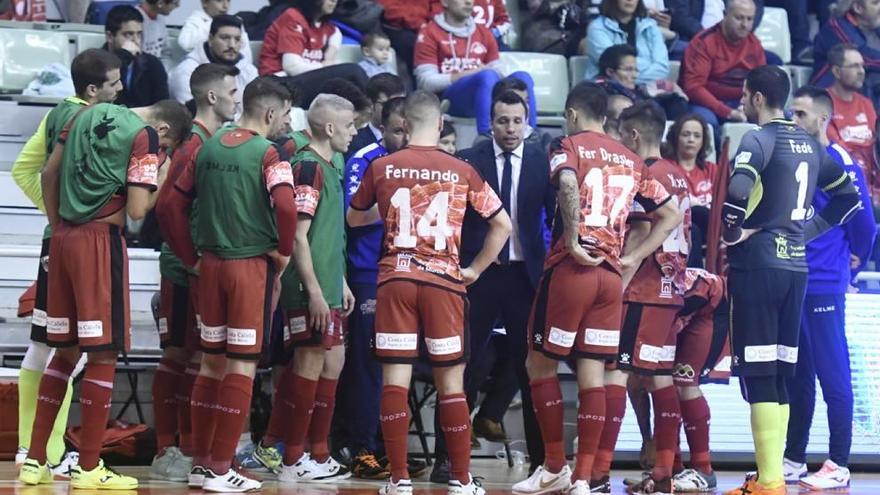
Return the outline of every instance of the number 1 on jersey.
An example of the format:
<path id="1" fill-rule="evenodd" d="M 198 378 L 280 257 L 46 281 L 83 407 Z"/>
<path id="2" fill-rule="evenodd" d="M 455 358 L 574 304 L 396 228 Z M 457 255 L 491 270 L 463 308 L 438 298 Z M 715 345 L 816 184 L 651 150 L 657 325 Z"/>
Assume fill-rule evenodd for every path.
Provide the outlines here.
<path id="1" fill-rule="evenodd" d="M 795 179 L 798 185 L 798 190 L 797 195 L 796 206 L 791 213 L 791 220 L 796 221 L 805 220 L 807 211 L 805 207 L 807 190 L 809 175 L 808 163 L 804 161 L 798 164 L 795 173 Z"/>
<path id="2" fill-rule="evenodd" d="M 616 195 L 608 215 L 603 214 L 605 197 L 604 176 L 602 169 L 592 168 L 584 178 L 584 184 L 591 190 L 590 213 L 584 216 L 584 225 L 591 227 L 605 227 L 609 222 L 609 217 L 614 223 L 623 209 L 626 201 L 635 184 L 632 176 L 626 175 L 612 175 L 608 177 L 608 188 L 619 188 L 620 192 Z"/>
<path id="3" fill-rule="evenodd" d="M 439 192 L 432 197 L 429 205 L 423 214 L 418 219 L 415 226 L 417 236 L 412 234 L 413 226 L 413 217 L 411 199 L 411 190 L 407 188 L 398 188 L 390 199 L 392 205 L 398 209 L 398 233 L 394 237 L 393 242 L 395 247 L 404 248 L 415 248 L 419 237 L 434 239 L 434 249 L 438 251 L 446 250 L 447 244 L 447 236 L 451 235 L 452 231 L 448 224 L 449 193 L 445 191 Z"/>

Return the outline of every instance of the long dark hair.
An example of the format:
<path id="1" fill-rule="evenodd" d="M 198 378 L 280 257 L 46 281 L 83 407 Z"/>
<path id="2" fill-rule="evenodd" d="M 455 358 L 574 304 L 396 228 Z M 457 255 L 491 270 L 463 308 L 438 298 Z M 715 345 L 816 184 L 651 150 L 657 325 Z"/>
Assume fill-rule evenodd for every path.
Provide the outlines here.
<path id="1" fill-rule="evenodd" d="M 678 118 L 670 128 L 667 134 L 665 143 L 662 154 L 666 158 L 674 161 L 678 161 L 678 151 L 679 135 L 684 124 L 690 121 L 695 121 L 699 123 L 702 129 L 703 135 L 703 141 L 696 158 L 696 163 L 699 168 L 705 170 L 706 166 L 706 158 L 708 154 L 710 145 L 709 140 L 709 127 L 705 119 L 700 115 L 693 113 L 688 113 Z"/>
<path id="2" fill-rule="evenodd" d="M 293 0 L 292 6 L 299 10 L 309 23 L 324 22 L 328 16 L 323 16 L 322 11 L 322 6 L 323 0 Z"/>
<path id="3" fill-rule="evenodd" d="M 619 0 L 602 0 L 599 9 L 600 15 L 616 20 L 615 14 L 617 13 Z M 648 13 L 643 0 L 639 0 L 634 13 L 634 18 L 642 18 L 647 17 Z"/>

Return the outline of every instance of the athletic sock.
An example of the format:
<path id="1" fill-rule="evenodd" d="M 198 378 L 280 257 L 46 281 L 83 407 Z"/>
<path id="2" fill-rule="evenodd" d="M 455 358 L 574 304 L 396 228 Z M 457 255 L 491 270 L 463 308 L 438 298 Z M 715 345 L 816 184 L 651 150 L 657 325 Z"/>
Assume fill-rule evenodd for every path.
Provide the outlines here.
<path id="1" fill-rule="evenodd" d="M 58 411 L 46 448 L 47 460 L 50 465 L 56 465 L 60 463 L 66 451 L 66 447 L 64 438 L 68 423 L 68 418 L 72 399 L 73 391 L 72 380 L 68 379 L 64 397 L 61 406 Z"/>
<path id="2" fill-rule="evenodd" d="M 605 387 L 598 387 L 582 390 L 578 394 L 579 402 L 577 419 L 578 445 L 576 457 L 576 464 L 572 480 L 580 480 L 589 481 L 605 422 L 606 410 Z"/>
<path id="3" fill-rule="evenodd" d="M 657 455 L 652 474 L 655 480 L 670 478 L 672 474 L 673 465 L 681 419 L 681 412 L 677 392 L 673 385 L 651 392 L 654 411 L 654 438 Z"/>
<path id="4" fill-rule="evenodd" d="M 329 452 L 328 441 L 335 405 L 335 397 L 338 380 L 321 377 L 317 383 L 314 405 L 308 436 L 311 447 L 311 457 L 319 463 L 324 463 L 330 456 Z"/>
<path id="5" fill-rule="evenodd" d="M 780 434 L 777 443 L 777 451 L 775 455 L 780 459 L 784 459 L 784 455 L 787 437 L 787 432 L 790 414 L 790 407 L 788 403 L 779 405 L 779 412 L 780 420 L 778 433 Z"/>
<path id="6" fill-rule="evenodd" d="M 292 414 L 289 419 L 290 423 L 285 440 L 284 464 L 289 466 L 295 464 L 302 456 L 304 452 L 306 439 L 310 426 L 314 405 L 318 380 L 309 380 L 298 375 L 293 374 L 293 395 L 284 398 L 292 409 Z"/>
<path id="7" fill-rule="evenodd" d="M 183 374 L 185 370 L 185 364 L 177 362 L 164 356 L 160 361 L 154 376 L 152 387 L 153 407 L 157 445 L 157 453 L 161 456 L 165 449 L 176 445 L 176 438 L 178 427 L 178 404 L 176 396 L 177 389 L 183 380 Z"/>
<path id="8" fill-rule="evenodd" d="M 605 396 L 606 408 L 605 419 L 595 459 L 593 464 L 592 479 L 597 480 L 609 475 L 617 440 L 626 410 L 626 400 L 627 394 L 626 387 L 615 385 L 605 385 Z"/>
<path id="9" fill-rule="evenodd" d="M 774 402 L 751 403 L 751 426 L 754 443 L 756 460 L 760 484 L 767 487 L 772 487 L 784 482 L 782 470 L 783 459 L 779 452 L 778 446 L 780 433 L 780 419 L 779 404 Z"/>
<path id="10" fill-rule="evenodd" d="M 697 398 L 680 402 L 683 421 L 690 453 L 690 463 L 693 468 L 707 474 L 712 473 L 711 459 L 709 446 L 710 410 L 704 395 Z"/>
<path id="11" fill-rule="evenodd" d="M 193 464 L 204 466 L 210 461 L 210 455 L 217 423 L 216 407 L 222 381 L 203 375 L 199 375 L 194 382 L 191 399 L 192 450 Z"/>
<path id="12" fill-rule="evenodd" d="M 457 480 L 463 484 L 470 483 L 470 464 L 471 436 L 470 413 L 465 394 L 461 393 L 442 396 L 438 397 L 439 422 L 446 441 L 450 463 L 450 480 Z"/>
<path id="13" fill-rule="evenodd" d="M 558 377 L 553 377 L 545 379 L 530 381 L 530 388 L 537 420 L 539 424 L 545 448 L 545 468 L 552 473 L 558 473 L 565 465 L 565 461 L 563 441 L 563 428 L 564 410 L 560 385 Z"/>
<path id="14" fill-rule="evenodd" d="M 114 377 L 116 372 L 115 362 L 88 362 L 85 368 L 84 378 L 80 387 L 81 429 L 81 436 L 79 450 L 79 464 L 84 471 L 92 470 L 98 465 L 103 438 L 110 411 Z"/>
<path id="15" fill-rule="evenodd" d="M 37 401 L 41 378 L 43 374 L 42 370 L 38 371 L 29 369 L 21 368 L 18 381 L 18 446 L 28 449 L 30 445 L 37 405 Z"/>
<path id="16" fill-rule="evenodd" d="M 179 435 L 179 444 L 181 452 L 187 456 L 192 456 L 192 430 L 191 407 L 191 397 L 195 381 L 198 376 L 200 365 L 198 362 L 189 362 L 186 366 L 185 371 L 176 392 L 178 425 Z"/>
<path id="17" fill-rule="evenodd" d="M 243 428 L 249 412 L 253 387 L 253 379 L 248 376 L 239 374 L 227 374 L 224 378 L 220 387 L 217 414 L 217 427 L 211 451 L 211 459 L 207 467 L 219 474 L 226 473 L 231 466 L 239 436 Z"/>
<path id="18" fill-rule="evenodd" d="M 380 424 L 387 457 L 390 464 L 392 481 L 396 482 L 402 479 L 409 479 L 407 467 L 407 447 L 409 424 L 411 416 L 408 405 L 408 388 L 390 385 L 385 385 L 382 390 L 380 405 Z"/>
<path id="19" fill-rule="evenodd" d="M 285 438 L 289 421 L 292 416 L 293 412 L 290 401 L 283 399 L 286 397 L 293 397 L 294 391 L 293 385 L 294 381 L 294 374 L 289 366 L 284 368 L 278 375 L 278 380 L 276 384 L 273 399 L 272 411 L 266 433 L 264 434 L 261 444 L 265 446 L 269 446 L 274 445 Z"/>
<path id="20" fill-rule="evenodd" d="M 68 362 L 56 354 L 50 362 L 42 376 L 39 386 L 28 457 L 36 460 L 42 464 L 47 461 L 47 445 L 60 409 L 69 385 L 70 376 L 76 364 Z"/>

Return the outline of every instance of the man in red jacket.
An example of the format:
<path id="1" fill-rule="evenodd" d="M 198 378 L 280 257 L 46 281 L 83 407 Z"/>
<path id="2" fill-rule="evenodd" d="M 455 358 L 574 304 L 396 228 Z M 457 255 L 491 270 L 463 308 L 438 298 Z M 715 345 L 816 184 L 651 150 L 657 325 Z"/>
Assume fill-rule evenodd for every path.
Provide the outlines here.
<path id="1" fill-rule="evenodd" d="M 720 125 L 726 122 L 745 122 L 746 118 L 739 105 L 743 90 L 743 83 L 749 71 L 767 63 L 764 50 L 759 40 L 752 32 L 756 8 L 753 0 L 728 0 L 723 20 L 717 24 L 701 32 L 691 40 L 684 55 L 679 83 L 691 101 L 691 110 L 705 118 L 715 132 L 716 146 L 720 146 Z"/>

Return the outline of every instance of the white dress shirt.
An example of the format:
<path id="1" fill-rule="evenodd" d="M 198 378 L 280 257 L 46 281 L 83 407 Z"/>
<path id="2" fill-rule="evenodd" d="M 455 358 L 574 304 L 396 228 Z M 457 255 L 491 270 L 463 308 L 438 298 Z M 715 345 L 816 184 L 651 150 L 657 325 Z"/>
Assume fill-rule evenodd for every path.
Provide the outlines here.
<path id="1" fill-rule="evenodd" d="M 509 261 L 524 261 L 524 257 L 522 248 L 519 237 L 519 228 L 517 220 L 517 193 L 523 157 L 524 147 L 524 143 L 520 143 L 518 147 L 511 152 L 511 186 L 510 211 L 508 211 L 513 227 L 510 237 L 509 250 Z M 503 185 L 503 172 L 505 161 L 504 152 L 493 139 L 493 146 L 495 157 L 498 185 L 498 194 L 500 199 Z"/>

